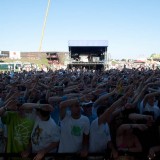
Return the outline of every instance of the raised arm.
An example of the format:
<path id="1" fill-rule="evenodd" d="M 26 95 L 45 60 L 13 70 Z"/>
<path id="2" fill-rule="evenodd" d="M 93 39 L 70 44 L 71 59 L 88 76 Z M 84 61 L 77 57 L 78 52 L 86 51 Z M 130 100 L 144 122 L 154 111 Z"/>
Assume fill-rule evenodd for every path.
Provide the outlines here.
<path id="1" fill-rule="evenodd" d="M 139 129 L 140 131 L 144 131 L 148 129 L 148 128 L 146 124 L 123 124 L 118 128 L 117 132 L 117 136 L 119 136 L 123 135 L 126 130 L 131 130 L 131 131 L 135 128 Z"/>
<path id="2" fill-rule="evenodd" d="M 109 107 L 104 113 L 100 116 L 98 121 L 99 125 L 107 122 L 108 123 L 112 122 L 111 121 L 113 111 L 118 108 L 121 107 L 122 103 L 122 102 L 126 101 L 125 97 L 122 97 L 120 98 Z"/>
<path id="3" fill-rule="evenodd" d="M 52 106 L 48 104 L 44 104 L 30 103 L 25 103 L 19 108 L 22 110 L 28 111 L 32 111 L 34 108 L 39 109 L 46 111 L 51 111 L 49 112 L 53 111 L 53 107 Z"/>
<path id="4" fill-rule="evenodd" d="M 5 105 L 12 100 L 16 100 L 14 99 L 18 98 L 19 94 L 20 95 L 19 91 L 14 92 L 16 93 L 12 93 L 12 95 L 7 99 L 6 100 L 4 103 Z"/>
<path id="5" fill-rule="evenodd" d="M 85 101 L 85 96 L 81 96 L 83 97 L 68 100 L 64 101 L 60 103 L 60 118 L 63 119 L 65 117 L 66 113 L 66 109 L 67 107 L 71 107 L 75 105 L 80 105 L 81 102 Z"/>
<path id="6" fill-rule="evenodd" d="M 52 96 L 54 97 L 49 97 L 48 99 L 48 103 L 52 105 L 55 103 L 59 103 L 58 104 L 62 101 L 62 97 L 60 96 Z"/>
<path id="7" fill-rule="evenodd" d="M 139 101 L 143 99 L 145 92 L 147 89 L 149 84 L 145 86 L 140 93 L 137 93 L 137 95 L 133 101 L 133 105 L 136 107 Z"/>
<path id="8" fill-rule="evenodd" d="M 146 95 L 145 96 L 143 102 L 143 106 L 145 106 L 149 98 L 153 96 L 159 96 L 160 95 L 160 91 L 156 92 L 150 93 Z"/>
<path id="9" fill-rule="evenodd" d="M 11 97 L 13 93 L 12 93 L 11 89 L 7 95 L 6 94 L 5 101 L 6 101 Z"/>
<path id="10" fill-rule="evenodd" d="M 40 82 L 38 82 L 38 86 L 39 85 L 46 89 L 49 89 L 49 86 L 44 84 Z"/>
<path id="11" fill-rule="evenodd" d="M 4 116 L 4 114 L 8 111 L 16 111 L 17 109 L 17 102 L 14 100 L 10 100 L 9 102 L 4 105 L 4 106 L 0 108 L 0 116 Z"/>
<path id="12" fill-rule="evenodd" d="M 102 96 L 95 101 L 94 104 L 95 109 L 96 107 L 96 106 L 100 104 L 106 100 L 113 95 L 116 94 L 115 90 L 111 92 Z"/>
<path id="13" fill-rule="evenodd" d="M 153 117 L 149 115 L 144 115 L 135 113 L 131 113 L 130 115 L 129 113 L 129 119 L 135 122 L 136 121 L 141 120 L 145 120 L 147 122 L 148 121 L 149 122 L 153 122 Z"/>
<path id="14" fill-rule="evenodd" d="M 73 105 L 80 105 L 78 103 L 78 99 L 69 99 L 71 100 L 67 100 L 60 103 L 60 116 L 61 120 L 65 117 L 66 113 L 66 108 L 70 106 L 71 107 Z"/>
<path id="15" fill-rule="evenodd" d="M 113 117 L 112 118 L 113 114 L 113 113 L 116 109 L 121 108 L 124 106 L 126 107 L 124 108 L 128 108 L 128 105 L 130 109 L 131 104 L 126 103 L 128 98 L 130 97 L 132 90 L 129 89 L 126 93 L 125 95 L 120 98 L 109 107 L 99 118 L 99 124 L 105 123 L 107 123 L 105 122 L 110 123 Z M 117 90 L 115 89 L 113 92 L 114 92 Z"/>

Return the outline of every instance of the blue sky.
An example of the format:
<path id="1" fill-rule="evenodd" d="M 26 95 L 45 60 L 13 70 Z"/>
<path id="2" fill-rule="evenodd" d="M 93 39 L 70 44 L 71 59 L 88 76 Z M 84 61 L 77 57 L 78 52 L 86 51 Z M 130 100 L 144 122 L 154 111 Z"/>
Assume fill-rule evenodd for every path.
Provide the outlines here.
<path id="1" fill-rule="evenodd" d="M 160 53 L 160 19 L 159 21 L 160 13 L 160 0 L 51 0 L 51 3 L 43 42 L 42 51 L 68 51 L 68 40 L 108 40 L 109 44 L 107 52 L 111 54 L 111 58 L 137 58 L 151 55 L 153 53 Z M 0 0 L 0 50 L 29 51 L 38 51 L 43 23 L 48 0 Z"/>

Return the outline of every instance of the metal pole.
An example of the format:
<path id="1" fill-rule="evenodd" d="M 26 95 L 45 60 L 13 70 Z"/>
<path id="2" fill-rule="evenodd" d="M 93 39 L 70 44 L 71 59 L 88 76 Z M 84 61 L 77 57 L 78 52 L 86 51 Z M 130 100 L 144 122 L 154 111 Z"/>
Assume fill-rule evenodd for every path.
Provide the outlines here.
<path id="1" fill-rule="evenodd" d="M 44 37 L 44 33 L 46 25 L 47 18 L 48 16 L 49 6 L 50 8 L 50 1 L 52 0 L 48 0 L 48 3 L 45 16 L 44 22 L 42 30 L 42 34 L 40 42 L 39 51 L 40 52 L 41 52 L 43 39 Z"/>

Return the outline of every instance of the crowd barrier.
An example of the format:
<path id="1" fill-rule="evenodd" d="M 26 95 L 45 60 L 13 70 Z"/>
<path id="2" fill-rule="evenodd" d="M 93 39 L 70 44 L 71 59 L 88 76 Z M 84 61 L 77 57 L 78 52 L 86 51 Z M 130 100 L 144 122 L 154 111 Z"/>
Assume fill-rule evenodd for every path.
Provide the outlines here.
<path id="1" fill-rule="evenodd" d="M 58 159 L 56 158 L 66 160 L 67 158 L 67 160 L 71 158 L 72 159 L 76 160 L 83 159 L 93 159 L 95 160 L 99 158 L 97 157 L 101 157 L 101 159 L 106 160 L 113 160 L 113 158 L 107 153 L 89 153 L 87 157 L 85 158 L 80 157 L 80 154 L 72 153 L 47 153 L 45 156 L 46 159 L 48 157 L 52 159 Z M 132 156 L 135 157 L 136 160 L 151 160 L 148 156 L 148 154 L 146 153 L 126 153 L 120 152 L 120 158 L 117 160 L 128 160 L 128 157 Z M 22 158 L 20 153 L 0 153 L 0 157 L 2 158 L 2 157 L 6 160 L 9 158 Z M 153 160 L 160 160 L 160 154 L 156 156 Z M 29 158 L 32 158 L 36 156 L 36 154 L 31 154 L 30 153 Z"/>

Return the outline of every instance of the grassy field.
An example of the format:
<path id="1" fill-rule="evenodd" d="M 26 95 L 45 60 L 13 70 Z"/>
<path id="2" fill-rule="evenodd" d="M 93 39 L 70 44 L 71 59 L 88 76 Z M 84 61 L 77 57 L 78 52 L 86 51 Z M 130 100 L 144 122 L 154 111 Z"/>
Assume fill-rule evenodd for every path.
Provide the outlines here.
<path id="1" fill-rule="evenodd" d="M 15 62 L 19 61 L 23 63 L 27 62 L 37 64 L 39 66 L 41 66 L 43 64 L 48 66 L 48 60 L 45 58 L 36 59 L 22 58 L 18 60 L 16 59 L 11 59 L 7 58 L 9 59 L 5 58 L 7 59 L 3 59 L 1 60 L 5 63 Z"/>
<path id="2" fill-rule="evenodd" d="M 37 64 L 39 66 L 41 66 L 43 64 L 49 66 L 48 61 L 46 58 L 46 54 L 40 54 L 42 55 L 38 55 L 40 56 L 36 58 L 26 58 L 16 59 L 2 58 L 4 59 L 0 58 L 0 60 L 4 62 L 4 63 L 13 62 L 19 61 L 23 63 L 26 62 Z M 67 57 L 65 52 L 57 52 L 59 58 L 59 62 L 62 64 L 64 64 L 65 60 L 66 62 L 66 57 Z M 68 56 L 68 53 L 67 54 Z"/>

